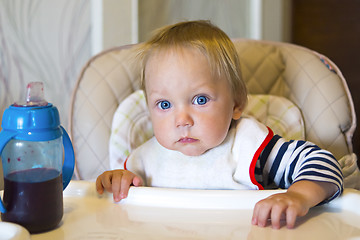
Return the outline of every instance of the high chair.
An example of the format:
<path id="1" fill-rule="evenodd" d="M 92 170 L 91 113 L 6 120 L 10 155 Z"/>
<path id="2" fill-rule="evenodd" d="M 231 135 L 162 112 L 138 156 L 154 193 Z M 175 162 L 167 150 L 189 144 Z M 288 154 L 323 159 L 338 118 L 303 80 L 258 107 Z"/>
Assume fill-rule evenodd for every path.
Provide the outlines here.
<path id="1" fill-rule="evenodd" d="M 325 56 L 306 48 L 292 44 L 244 39 L 233 39 L 240 58 L 242 73 L 250 94 L 249 101 L 245 113 L 256 118 L 270 127 L 277 133 L 287 138 L 295 137 L 310 141 L 332 152 L 338 160 L 346 158 L 347 162 L 342 164 L 343 169 L 351 161 L 352 166 L 356 165 L 356 157 L 353 153 L 352 138 L 356 125 L 356 120 L 353 102 L 346 82 L 339 68 Z M 104 171 L 110 169 L 109 160 L 109 143 L 113 116 L 120 103 L 128 96 L 140 88 L 140 64 L 135 60 L 134 45 L 128 45 L 107 50 L 91 58 L 83 68 L 75 86 L 71 103 L 69 126 L 69 130 L 74 146 L 76 158 L 76 168 L 75 173 L 77 179 L 94 179 Z"/>

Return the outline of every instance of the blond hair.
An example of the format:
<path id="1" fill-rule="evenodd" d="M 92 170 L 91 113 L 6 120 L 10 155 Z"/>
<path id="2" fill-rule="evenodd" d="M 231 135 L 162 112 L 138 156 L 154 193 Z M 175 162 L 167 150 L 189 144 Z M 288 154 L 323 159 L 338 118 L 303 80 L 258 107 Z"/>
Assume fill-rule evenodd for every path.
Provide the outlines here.
<path id="1" fill-rule="evenodd" d="M 172 25 L 166 26 L 157 30 L 150 40 L 140 45 L 138 49 L 138 55 L 142 58 L 143 66 L 141 81 L 141 85 L 144 91 L 145 89 L 145 73 L 146 63 L 152 53 L 158 50 L 173 48 L 194 48 L 199 50 L 207 59 L 212 70 L 213 70 L 212 75 L 217 78 L 224 77 L 226 78 L 232 90 L 234 100 L 241 110 L 243 110 L 247 103 L 247 91 L 246 86 L 241 76 L 239 59 L 234 44 L 226 34 L 220 29 L 208 21 L 198 20 L 200 21 L 192 21 L 182 22 Z"/>

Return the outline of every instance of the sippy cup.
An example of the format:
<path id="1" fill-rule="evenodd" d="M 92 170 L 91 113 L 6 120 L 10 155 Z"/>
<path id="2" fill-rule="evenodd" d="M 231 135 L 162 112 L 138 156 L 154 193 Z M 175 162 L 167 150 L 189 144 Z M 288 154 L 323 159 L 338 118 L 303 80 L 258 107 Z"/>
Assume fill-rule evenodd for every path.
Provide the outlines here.
<path id="1" fill-rule="evenodd" d="M 25 104 L 15 103 L 5 110 L 2 120 L 2 130 L 0 133 L 0 152 L 2 161 L 4 177 L 4 189 L 3 200 L 0 199 L 0 208 L 2 221 L 13 222 L 23 226 L 33 233 L 46 231 L 55 228 L 61 220 L 63 215 L 63 191 L 70 181 L 72 177 L 74 168 L 74 151 L 68 135 L 64 129 L 60 126 L 59 113 L 56 107 L 51 104 L 46 102 L 43 97 L 43 84 L 39 82 L 28 83 L 27 90 L 27 99 Z"/>

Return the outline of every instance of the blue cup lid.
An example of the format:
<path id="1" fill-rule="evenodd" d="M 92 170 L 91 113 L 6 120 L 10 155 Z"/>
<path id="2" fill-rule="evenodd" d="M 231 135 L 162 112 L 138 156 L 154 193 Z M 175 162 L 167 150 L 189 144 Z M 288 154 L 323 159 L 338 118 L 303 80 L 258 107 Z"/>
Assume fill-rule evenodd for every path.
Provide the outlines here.
<path id="1" fill-rule="evenodd" d="M 62 136 L 62 131 L 60 127 L 60 122 L 59 113 L 56 107 L 49 103 L 45 106 L 21 106 L 14 104 L 10 106 L 4 112 L 2 120 L 2 127 L 4 131 L 14 131 L 18 133 L 15 138 L 16 139 L 28 141 L 43 141 L 52 140 Z"/>

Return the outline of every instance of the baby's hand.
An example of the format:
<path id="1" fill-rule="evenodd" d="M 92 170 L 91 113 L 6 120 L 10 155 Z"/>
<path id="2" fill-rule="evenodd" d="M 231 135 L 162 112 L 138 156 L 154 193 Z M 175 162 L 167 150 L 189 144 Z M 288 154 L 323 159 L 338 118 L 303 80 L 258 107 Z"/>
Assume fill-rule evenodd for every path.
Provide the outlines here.
<path id="1" fill-rule="evenodd" d="M 99 194 L 103 194 L 105 188 L 105 190 L 113 194 L 114 201 L 118 202 L 119 201 L 127 197 L 129 189 L 131 185 L 138 186 L 144 185 L 142 179 L 133 173 L 129 171 L 125 170 L 114 170 L 112 171 L 106 171 L 97 178 L 96 183 L 96 189 Z"/>
<path id="2" fill-rule="evenodd" d="M 255 206 L 252 219 L 252 224 L 264 227 L 266 226 L 268 219 L 270 219 L 273 228 L 278 229 L 280 228 L 280 223 L 281 217 L 285 217 L 287 228 L 294 228 L 297 216 L 302 216 L 306 215 L 310 208 L 316 205 L 334 195 L 338 191 L 338 187 L 335 184 L 326 182 L 319 182 L 302 180 L 294 183 L 290 186 L 286 193 L 276 194 L 258 202 Z"/>
<path id="3" fill-rule="evenodd" d="M 310 207 L 307 206 L 307 202 L 302 195 L 294 192 L 287 192 L 285 193 L 275 194 L 267 198 L 260 201 L 256 204 L 253 212 L 252 223 L 253 225 L 257 225 L 264 228 L 267 224 L 267 222 L 270 218 L 273 229 L 278 229 L 281 227 L 280 220 L 286 220 L 286 224 L 289 229 L 294 227 L 297 216 L 302 216 L 306 215 Z"/>

